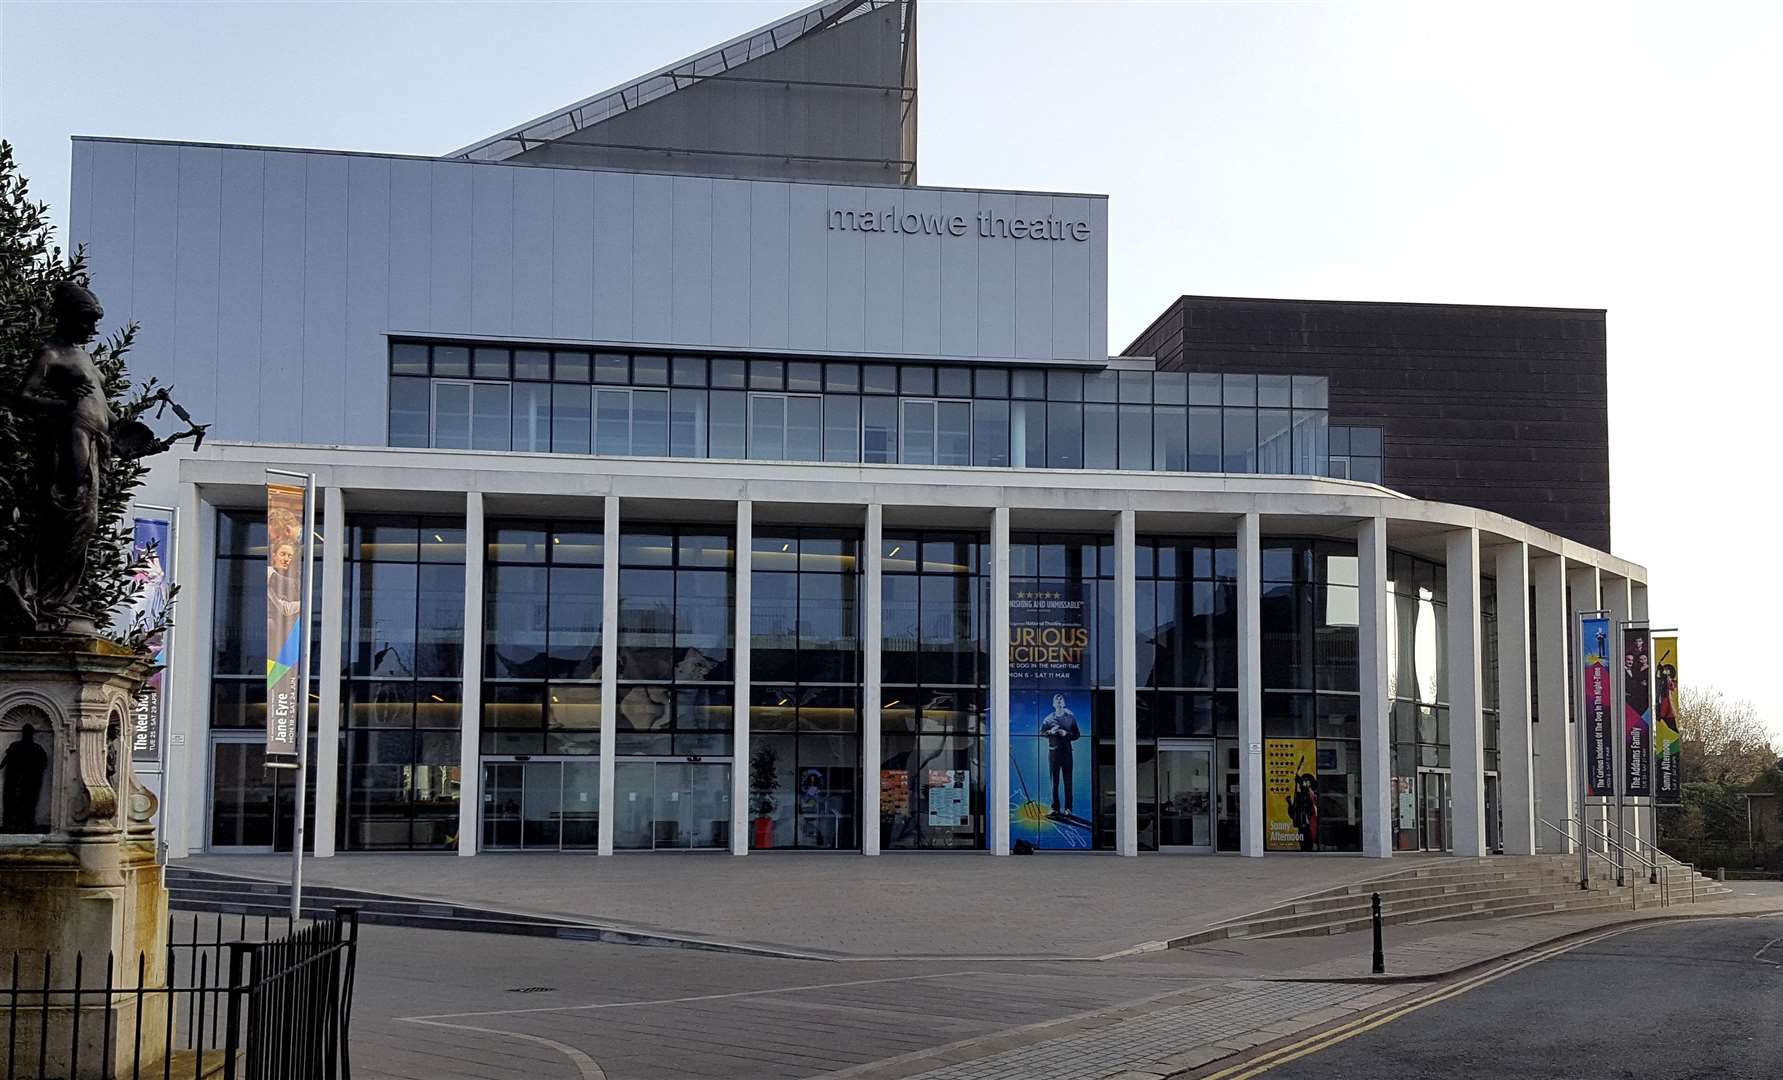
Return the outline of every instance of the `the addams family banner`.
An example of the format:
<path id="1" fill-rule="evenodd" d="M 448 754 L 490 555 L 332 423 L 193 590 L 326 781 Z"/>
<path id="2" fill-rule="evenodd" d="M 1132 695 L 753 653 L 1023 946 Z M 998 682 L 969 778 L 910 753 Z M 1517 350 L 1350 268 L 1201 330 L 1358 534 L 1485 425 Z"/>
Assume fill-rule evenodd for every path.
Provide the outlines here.
<path id="1" fill-rule="evenodd" d="M 1081 585 L 1075 582 L 1012 583 L 1010 606 L 1010 743 L 1011 747 L 1010 836 L 1043 849 L 1088 849 L 1091 845 L 1093 734 L 1088 665 L 1091 640 Z"/>
<path id="2" fill-rule="evenodd" d="M 1587 795 L 1595 797 L 1611 797 L 1615 795 L 1615 752 L 1611 708 L 1611 673 L 1608 660 L 1611 623 L 1607 617 L 1587 616 L 1580 619 L 1580 644 L 1583 715 L 1586 763 Z"/>
<path id="3" fill-rule="evenodd" d="M 298 756 L 298 710 L 303 704 L 298 684 L 304 623 L 302 616 L 303 574 L 308 562 L 304 555 L 308 538 L 303 535 L 306 489 L 302 486 L 267 483 L 267 576 L 266 580 L 267 678 L 266 752 L 268 758 L 294 758 Z"/>
<path id="4" fill-rule="evenodd" d="M 1656 675 L 1654 700 L 1656 714 L 1654 731 L 1655 747 L 1656 801 L 1661 804 L 1677 805 L 1682 802 L 1680 757 L 1681 753 L 1681 732 L 1679 726 L 1679 694 L 1678 639 L 1675 635 L 1654 637 L 1653 648 Z"/>
<path id="5" fill-rule="evenodd" d="M 1265 741 L 1264 769 L 1265 775 L 1266 815 L 1265 849 L 1275 851 L 1317 851 L 1319 835 L 1316 740 L 1305 738 L 1272 738 Z"/>
<path id="6" fill-rule="evenodd" d="M 136 598 L 131 607 L 131 621 L 158 622 L 168 605 L 172 523 L 170 515 L 154 515 L 134 518 L 132 556 L 142 564 L 135 575 Z M 168 635 L 164 632 L 150 638 L 147 643 L 157 667 L 136 698 L 132 719 L 131 750 L 132 760 L 139 763 L 157 762 L 161 755 Z"/>
<path id="7" fill-rule="evenodd" d="M 1652 682 L 1650 630 L 1643 626 L 1623 628 L 1624 753 L 1623 794 L 1630 797 L 1647 797 L 1653 794 L 1650 754 L 1652 714 L 1651 694 Z"/>

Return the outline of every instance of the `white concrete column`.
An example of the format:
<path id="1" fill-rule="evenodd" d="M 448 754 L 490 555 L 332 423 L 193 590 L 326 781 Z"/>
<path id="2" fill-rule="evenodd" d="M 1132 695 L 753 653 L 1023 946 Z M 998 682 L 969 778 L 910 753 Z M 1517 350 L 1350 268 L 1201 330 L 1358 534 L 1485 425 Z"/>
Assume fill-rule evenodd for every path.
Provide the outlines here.
<path id="1" fill-rule="evenodd" d="M 1534 689 L 1537 721 L 1533 726 L 1536 784 L 1536 807 L 1539 818 L 1555 827 L 1536 826 L 1537 848 L 1543 852 L 1572 854 L 1573 844 L 1554 829 L 1567 830 L 1566 820 L 1576 815 L 1576 725 L 1572 719 L 1568 666 L 1570 632 L 1565 592 L 1565 559 L 1557 554 L 1530 557 L 1530 574 L 1535 593 L 1532 628 L 1537 657 Z"/>
<path id="2" fill-rule="evenodd" d="M 1495 563 L 1499 718 L 1499 795 L 1502 812 L 1504 853 L 1511 855 L 1528 855 L 1536 852 L 1533 761 L 1533 734 L 1530 718 L 1531 690 L 1529 672 L 1528 549 L 1525 543 L 1510 543 L 1497 548 Z"/>
<path id="3" fill-rule="evenodd" d="M 861 849 L 863 854 L 877 856 L 881 850 L 879 777 L 883 758 L 882 737 L 882 668 L 883 616 L 882 611 L 883 507 L 880 503 L 867 505 L 862 550 L 864 572 L 861 578 L 861 644 L 863 656 L 863 697 L 861 707 Z"/>
<path id="4" fill-rule="evenodd" d="M 1252 511 L 1238 518 L 1237 539 L 1238 604 L 1237 619 L 1240 782 L 1240 852 L 1247 857 L 1263 856 L 1265 829 L 1260 628 L 1261 575 L 1260 515 Z"/>
<path id="5" fill-rule="evenodd" d="M 311 669 L 318 679 L 317 747 L 313 767 L 315 777 L 314 820 L 310 838 L 314 857 L 332 857 L 335 853 L 338 800 L 339 743 L 342 714 L 341 694 L 344 621 L 343 600 L 345 549 L 348 538 L 342 489 L 332 484 L 323 489 L 322 531 L 324 538 L 320 588 L 314 595 L 321 612 L 319 655 L 311 659 Z"/>
<path id="6" fill-rule="evenodd" d="M 1624 703 L 1625 681 L 1623 677 L 1623 624 L 1632 618 L 1631 583 L 1625 578 L 1600 573 L 1602 604 L 1608 610 L 1611 623 L 1608 664 L 1610 669 L 1612 690 L 1610 714 L 1612 739 L 1616 762 L 1616 786 L 1618 791 L 1625 791 L 1628 773 L 1625 760 Z M 1606 810 L 1609 820 L 1618 826 L 1614 833 L 1618 841 L 1631 849 L 1635 845 L 1623 839 L 1622 831 L 1631 829 L 1635 812 L 1624 795 L 1621 820 L 1617 822 L 1614 798 L 1610 800 Z"/>
<path id="7" fill-rule="evenodd" d="M 1116 764 L 1116 852 L 1124 856 L 1137 856 L 1138 850 L 1136 651 L 1137 637 L 1136 606 L 1136 518 L 1133 510 L 1122 510 L 1117 515 L 1114 541 L 1115 567 L 1115 635 L 1116 699 L 1115 736 Z"/>
<path id="8" fill-rule="evenodd" d="M 1482 856 L 1489 853 L 1484 818 L 1483 720 L 1481 687 L 1480 556 L 1478 530 L 1470 528 L 1451 531 L 1446 538 L 1447 623 L 1448 631 L 1446 664 L 1450 723 L 1451 782 L 1453 812 L 1452 839 L 1456 856 Z"/>
<path id="9" fill-rule="evenodd" d="M 1387 680 L 1389 648 L 1387 606 L 1392 601 L 1388 593 L 1386 523 L 1383 516 L 1364 520 L 1357 529 L 1358 573 L 1358 655 L 1363 843 L 1365 857 L 1390 858 L 1394 848 L 1393 820 L 1391 699 Z"/>
<path id="10" fill-rule="evenodd" d="M 606 496 L 603 501 L 602 522 L 602 592 L 600 682 L 599 793 L 597 835 L 597 854 L 604 856 L 613 855 L 615 826 L 616 738 L 618 723 L 616 684 L 619 630 L 619 552 L 620 500 L 615 496 Z"/>
<path id="11" fill-rule="evenodd" d="M 992 569 L 990 627 L 991 697 L 991 725 L 985 801 L 991 849 L 994 855 L 1008 855 L 1010 851 L 1010 778 L 1011 762 L 1010 729 L 1010 559 L 1009 508 L 1000 505 L 993 510 L 991 527 Z"/>
<path id="12" fill-rule="evenodd" d="M 162 793 L 162 821 L 169 858 L 184 858 L 207 847 L 211 788 L 209 783 L 213 613 L 212 596 L 216 583 L 217 512 L 194 483 L 180 484 L 177 511 L 174 580 L 184 595 L 173 611 L 174 631 L 166 713 L 168 721 Z"/>
<path id="13" fill-rule="evenodd" d="M 1579 618 L 1582 613 L 1601 610 L 1600 578 L 1597 568 L 1569 561 L 1567 565 L 1567 581 L 1570 598 L 1566 632 L 1567 636 L 1569 692 L 1571 696 L 1575 766 L 1579 774 L 1575 781 L 1575 800 L 1583 799 L 1583 807 L 1575 806 L 1574 814 L 1601 833 L 1607 830 L 1608 815 L 1604 798 L 1589 796 L 1583 773 L 1585 768 L 1584 741 L 1587 734 L 1584 702 L 1579 683 L 1583 669 L 1583 657 L 1580 653 Z M 1607 851 L 1606 845 L 1598 837 L 1592 837 L 1589 846 L 1600 851 Z"/>
<path id="14" fill-rule="evenodd" d="M 481 775 L 480 758 L 480 734 L 484 607 L 484 563 L 486 551 L 483 494 L 474 490 L 466 493 L 465 516 L 464 621 L 462 660 L 459 835 L 458 856 L 475 856 L 480 848 Z"/>
<path id="15" fill-rule="evenodd" d="M 733 658 L 735 679 L 734 694 L 734 749 L 732 758 L 731 853 L 739 857 L 748 853 L 750 838 L 748 814 L 749 793 L 752 608 L 752 502 L 740 499 L 736 504 L 735 575 L 735 612 Z"/>

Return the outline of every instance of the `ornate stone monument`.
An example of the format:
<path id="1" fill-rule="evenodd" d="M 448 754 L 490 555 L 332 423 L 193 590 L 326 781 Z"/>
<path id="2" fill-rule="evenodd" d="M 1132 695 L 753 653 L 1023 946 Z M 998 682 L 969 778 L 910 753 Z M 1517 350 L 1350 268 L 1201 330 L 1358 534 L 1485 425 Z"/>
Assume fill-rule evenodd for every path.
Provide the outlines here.
<path id="1" fill-rule="evenodd" d="M 144 959 L 144 985 L 165 985 L 167 898 L 153 844 L 154 797 L 136 783 L 126 740 L 134 700 L 154 666 L 147 655 L 96 632 L 110 613 L 83 609 L 91 552 L 105 537 L 100 509 L 116 463 L 165 450 L 174 440 L 158 440 L 136 418 L 114 416 L 98 366 L 86 347 L 103 312 L 91 291 L 67 281 L 54 292 L 54 330 L 36 353 L 21 387 L 0 387 L 13 395 L 13 413 L 32 418 L 27 540 L 9 550 L 0 599 L 0 963 L 20 953 L 22 990 L 36 986 L 46 954 L 52 962 L 51 987 L 73 987 L 75 956 L 80 955 L 87 988 L 104 987 L 108 960 L 115 985 L 135 987 L 139 956 Z M 13 1045 L 35 1049 L 46 1028 L 50 1076 L 69 1076 L 78 1006 L 80 1077 L 112 1076 L 102 1064 L 102 1045 L 135 1047 L 140 1029 L 143 1065 L 162 1059 L 166 995 L 145 995 L 140 1016 L 132 994 L 107 1002 L 93 994 L 78 1005 L 71 995 L 57 993 L 14 1015 Z"/>

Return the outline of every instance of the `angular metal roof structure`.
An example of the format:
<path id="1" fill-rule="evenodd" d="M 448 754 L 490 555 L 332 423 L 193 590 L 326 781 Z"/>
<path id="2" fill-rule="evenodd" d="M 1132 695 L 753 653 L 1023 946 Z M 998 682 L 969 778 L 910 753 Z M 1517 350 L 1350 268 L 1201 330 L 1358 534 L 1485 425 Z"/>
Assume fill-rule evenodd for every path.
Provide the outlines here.
<path id="1" fill-rule="evenodd" d="M 916 182 L 916 0 L 825 0 L 718 46 L 445 155 L 471 161 L 578 165 L 719 175 L 912 185 Z"/>

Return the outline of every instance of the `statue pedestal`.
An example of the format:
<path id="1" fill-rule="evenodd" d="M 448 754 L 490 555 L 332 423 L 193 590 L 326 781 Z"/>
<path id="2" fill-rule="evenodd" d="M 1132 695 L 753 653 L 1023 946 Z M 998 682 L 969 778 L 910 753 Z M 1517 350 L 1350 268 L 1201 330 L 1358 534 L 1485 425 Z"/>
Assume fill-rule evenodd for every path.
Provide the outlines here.
<path id="1" fill-rule="evenodd" d="M 166 985 L 168 899 L 153 846 L 153 796 L 135 784 L 126 740 L 134 698 L 152 669 L 149 659 L 102 639 L 75 635 L 32 634 L 0 637 L 0 774 L 6 813 L 0 837 L 0 961 L 10 969 L 12 954 L 18 954 L 20 990 L 40 989 L 47 955 L 52 989 L 46 1018 L 40 994 L 21 994 L 12 1041 L 23 1061 L 36 1056 L 40 1038 L 47 1039 L 48 1076 L 91 1078 L 129 1075 L 140 1029 L 141 1063 L 159 1065 L 165 1053 L 166 994 L 144 995 L 139 1016 L 134 993 L 104 1000 L 108 962 L 114 991 L 135 990 L 140 957 L 146 987 Z M 108 1044 L 122 1068 L 108 1068 L 101 1058 Z M 95 992 L 75 998 L 77 955 L 83 989 Z M 69 1067 L 78 1052 L 78 1072 Z"/>

